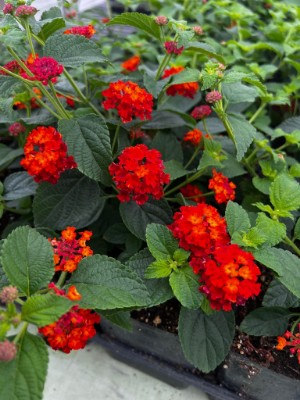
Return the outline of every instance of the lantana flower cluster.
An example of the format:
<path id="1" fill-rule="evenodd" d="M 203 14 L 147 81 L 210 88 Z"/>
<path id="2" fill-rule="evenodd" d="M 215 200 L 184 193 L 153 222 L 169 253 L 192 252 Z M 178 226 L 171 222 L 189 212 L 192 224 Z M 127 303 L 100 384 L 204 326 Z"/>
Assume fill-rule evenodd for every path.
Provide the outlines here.
<path id="1" fill-rule="evenodd" d="M 125 71 L 129 72 L 133 72 L 137 70 L 139 65 L 140 65 L 141 61 L 140 57 L 137 55 L 135 55 L 130 58 L 122 63 L 121 66 Z"/>
<path id="2" fill-rule="evenodd" d="M 50 57 L 40 57 L 36 56 L 35 58 L 29 58 L 26 63 L 27 67 L 34 76 L 30 76 L 26 71 L 21 71 L 21 76 L 26 79 L 33 81 L 36 80 L 40 81 L 44 85 L 48 85 L 49 82 L 56 83 L 57 81 L 57 77 L 63 73 L 64 69 L 63 65 L 58 63 L 54 58 Z"/>
<path id="3" fill-rule="evenodd" d="M 76 270 L 78 265 L 82 258 L 87 257 L 93 254 L 93 252 L 90 247 L 86 245 L 86 242 L 90 240 L 92 235 L 91 231 L 76 232 L 76 228 L 71 226 L 70 226 L 61 232 L 61 237 L 58 239 L 55 238 L 51 240 L 49 239 L 54 250 L 55 271 L 65 271 L 71 273 Z"/>
<path id="4" fill-rule="evenodd" d="M 297 333 L 293 333 L 290 331 L 286 331 L 283 336 L 280 336 L 276 339 L 278 339 L 278 343 L 276 347 L 277 350 L 282 350 L 287 347 L 289 347 L 289 350 L 292 355 L 296 355 L 299 365 L 300 363 L 300 324 L 298 324 L 298 331 Z"/>
<path id="5" fill-rule="evenodd" d="M 230 244 L 230 238 L 227 232 L 225 219 L 221 217 L 216 208 L 210 205 L 201 203 L 194 206 L 182 206 L 179 212 L 174 213 L 174 222 L 168 226 L 175 238 L 179 239 L 179 245 L 184 249 L 191 252 L 190 264 L 195 274 L 199 274 L 200 287 L 200 291 L 206 294 L 212 309 L 230 311 L 233 304 L 242 305 L 250 298 L 259 294 L 260 290 L 260 285 L 257 281 L 261 272 L 254 262 L 254 258 L 252 254 L 243 250 L 239 246 Z"/>
<path id="6" fill-rule="evenodd" d="M 68 169 L 77 167 L 73 157 L 67 155 L 67 145 L 63 142 L 61 134 L 52 127 L 40 126 L 29 133 L 24 148 L 25 157 L 21 160 L 20 164 L 27 170 L 29 174 L 33 176 L 35 181 L 38 182 L 46 181 L 56 185 L 61 173 Z"/>
<path id="7" fill-rule="evenodd" d="M 164 167 L 160 152 L 155 149 L 149 149 L 145 144 L 140 144 L 135 146 L 126 148 L 120 155 L 118 158 L 118 163 L 112 163 L 109 167 L 109 171 L 117 188 L 119 191 L 118 197 L 121 202 L 126 202 L 132 199 L 139 205 L 141 205 L 148 201 L 150 195 L 157 200 L 163 196 L 163 185 L 169 183 L 170 179 L 170 176 L 164 172 Z"/>
<path id="8" fill-rule="evenodd" d="M 167 95 L 172 96 L 178 95 L 189 98 L 193 99 L 195 95 L 199 89 L 199 86 L 197 82 L 187 82 L 185 83 L 177 84 L 171 85 L 171 86 L 167 88 L 166 93 Z M 175 75 L 185 70 L 185 68 L 181 66 L 175 66 L 165 70 L 162 76 L 163 79 L 167 78 L 173 75 Z"/>
<path id="9" fill-rule="evenodd" d="M 85 37 L 89 39 L 93 36 L 96 32 L 95 28 L 91 25 L 86 25 L 88 26 L 77 26 L 71 27 L 71 28 L 64 31 L 64 34 L 80 35 Z"/>

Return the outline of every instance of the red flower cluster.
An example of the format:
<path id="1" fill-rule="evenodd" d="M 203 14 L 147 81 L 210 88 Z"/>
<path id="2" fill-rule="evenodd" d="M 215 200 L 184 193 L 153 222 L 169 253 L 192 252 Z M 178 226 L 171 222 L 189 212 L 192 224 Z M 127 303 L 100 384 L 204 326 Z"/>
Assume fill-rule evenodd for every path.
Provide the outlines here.
<path id="1" fill-rule="evenodd" d="M 210 106 L 206 105 L 200 105 L 202 106 L 195 107 L 191 113 L 191 115 L 194 119 L 199 120 L 208 117 L 212 112 L 212 110 Z"/>
<path id="2" fill-rule="evenodd" d="M 139 56 L 135 55 L 122 63 L 121 66 L 123 69 L 129 72 L 133 72 L 137 70 L 137 69 L 140 64 L 141 60 Z"/>
<path id="3" fill-rule="evenodd" d="M 193 98 L 198 90 L 199 90 L 199 86 L 197 82 L 189 82 L 187 83 L 175 84 L 170 86 L 166 91 L 167 95 L 172 96 L 179 95 L 184 97 Z M 173 67 L 165 70 L 162 77 L 164 79 L 175 74 L 177 74 L 185 70 L 185 68 L 181 66 L 176 66 L 178 67 Z"/>
<path id="4" fill-rule="evenodd" d="M 187 184 L 187 185 L 181 188 L 180 191 L 184 197 L 188 199 L 197 203 L 205 203 L 205 197 L 203 197 L 203 193 L 198 187 L 198 186 L 190 184 Z"/>
<path id="5" fill-rule="evenodd" d="M 226 203 L 230 200 L 234 200 L 235 198 L 235 191 L 236 185 L 232 182 L 230 182 L 228 178 L 221 173 L 218 173 L 215 168 L 214 170 L 213 168 L 213 178 L 209 180 L 209 185 L 208 187 L 214 191 L 215 195 L 215 199 L 218 204 L 225 203 Z"/>
<path id="6" fill-rule="evenodd" d="M 170 179 L 170 176 L 164 172 L 164 167 L 160 152 L 155 149 L 149 150 L 147 146 L 143 144 L 140 144 L 133 147 L 129 147 L 124 150 L 118 158 L 118 164 L 112 163 L 109 167 L 109 171 L 117 187 L 120 192 L 118 197 L 121 202 L 126 202 L 132 199 L 139 205 L 141 205 L 148 201 L 150 195 L 157 200 L 163 197 L 163 185 L 169 183 Z"/>
<path id="7" fill-rule="evenodd" d="M 5 64 L 3 67 L 4 68 L 7 70 L 16 74 L 18 74 L 20 73 L 22 69 L 18 63 L 14 60 Z M 2 75 L 9 75 L 6 72 L 1 70 L 0 73 Z"/>
<path id="8" fill-rule="evenodd" d="M 184 48 L 183 46 L 179 47 L 178 48 L 178 43 L 174 41 L 166 41 L 164 44 L 164 46 L 168 54 L 174 54 L 179 55 L 183 52 Z"/>
<path id="9" fill-rule="evenodd" d="M 95 28 L 91 25 L 87 25 L 89 26 L 76 26 L 71 28 L 64 31 L 64 34 L 68 34 L 79 35 L 83 36 L 89 39 L 93 36 L 96 32 Z"/>
<path id="10" fill-rule="evenodd" d="M 66 271 L 71 273 L 77 269 L 78 263 L 83 259 L 81 258 L 87 257 L 93 254 L 93 252 L 90 247 L 86 245 L 86 241 L 89 241 L 92 235 L 92 232 L 88 231 L 79 232 L 79 238 L 77 238 L 76 229 L 75 227 L 68 227 L 61 232 L 61 238 L 57 239 L 55 238 L 51 240 L 49 239 L 53 247 L 54 251 L 55 271 Z"/>
<path id="11" fill-rule="evenodd" d="M 130 133 L 129 136 L 131 140 L 135 140 L 140 138 L 144 138 L 146 137 L 146 133 L 139 127 L 134 127 L 130 129 Z"/>
<path id="12" fill-rule="evenodd" d="M 76 305 L 68 312 L 61 317 L 58 321 L 40 328 L 39 329 L 39 333 L 43 334 L 51 347 L 55 350 L 60 350 L 65 353 L 69 353 L 73 350 L 78 350 L 84 348 L 88 340 L 97 333 L 93 325 L 100 322 L 100 316 L 90 310 L 81 309 Z"/>
<path id="13" fill-rule="evenodd" d="M 125 82 L 121 81 L 116 81 L 118 82 L 111 83 L 107 89 L 102 92 L 102 95 L 107 99 L 102 103 L 105 110 L 114 109 L 116 108 L 123 123 L 131 122 L 134 116 L 139 118 L 142 120 L 146 120 L 151 119 L 151 117 L 153 106 L 153 96 L 145 90 L 139 87 L 137 84 L 130 81 Z"/>
<path id="14" fill-rule="evenodd" d="M 190 142 L 192 145 L 197 146 L 198 146 L 201 141 L 203 133 L 198 129 L 194 129 L 186 133 L 183 139 L 186 142 Z"/>
<path id="15" fill-rule="evenodd" d="M 200 281 L 204 283 L 200 288 L 201 292 L 205 293 L 210 302 L 212 308 L 218 310 L 222 309 L 229 312 L 232 308 L 232 303 L 243 306 L 250 297 L 259 295 L 260 289 L 260 285 L 257 281 L 258 277 L 261 273 L 259 269 L 254 262 L 254 258 L 252 254 L 243 250 L 237 245 L 228 245 L 222 247 L 216 248 L 212 254 L 213 258 L 207 259 L 201 272 L 201 276 Z"/>
<path id="16" fill-rule="evenodd" d="M 55 184 L 58 180 L 61 173 L 68 169 L 76 167 L 76 164 L 72 156 L 67 156 L 67 145 L 63 142 L 61 134 L 52 127 L 48 127 L 40 126 L 32 131 L 27 138 L 24 150 L 25 157 L 20 163 L 28 172 L 30 175 L 34 176 L 34 180 L 37 182 L 46 181 Z"/>
<path id="17" fill-rule="evenodd" d="M 190 264 L 193 269 L 195 274 L 200 274 L 200 291 L 206 294 L 212 308 L 218 310 L 222 309 L 226 311 L 231 310 L 233 304 L 243 305 L 250 297 L 258 295 L 260 291 L 260 285 L 257 280 L 261 272 L 254 262 L 254 258 L 251 253 L 242 250 L 239 246 L 230 244 L 230 238 L 227 233 L 225 219 L 220 216 L 216 208 L 203 203 L 196 206 L 182 206 L 179 212 L 175 213 L 174 218 L 174 223 L 167 227 L 172 231 L 175 238 L 179 239 L 179 245 L 184 249 L 191 252 L 191 259 Z"/>
<path id="18" fill-rule="evenodd" d="M 283 336 L 283 337 L 278 336 L 278 343 L 276 347 L 277 350 L 283 350 L 286 346 L 290 347 L 290 353 L 297 356 L 298 363 L 300 364 L 300 324 L 298 324 L 298 333 L 295 334 L 287 330 Z"/>
<path id="19" fill-rule="evenodd" d="M 62 74 L 64 69 L 63 65 L 59 64 L 56 60 L 50 57 L 37 57 L 34 59 L 26 62 L 27 67 L 32 73 L 35 76 L 29 76 L 25 71 L 21 71 L 21 76 L 26 79 L 34 81 L 35 80 L 40 81 L 43 85 L 47 85 L 50 80 L 53 84 L 57 82 L 57 77 Z"/>

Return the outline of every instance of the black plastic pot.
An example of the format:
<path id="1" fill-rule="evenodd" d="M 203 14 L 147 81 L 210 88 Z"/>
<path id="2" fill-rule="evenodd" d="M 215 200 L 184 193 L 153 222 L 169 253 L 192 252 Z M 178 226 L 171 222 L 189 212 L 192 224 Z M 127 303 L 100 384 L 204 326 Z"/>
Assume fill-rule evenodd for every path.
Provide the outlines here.
<path id="1" fill-rule="evenodd" d="M 133 331 L 129 332 L 105 320 L 101 323 L 101 330 L 96 340 L 108 350 L 113 357 L 149 374 L 177 388 L 182 388 L 192 385 L 199 388 L 215 400 L 235 400 L 239 399 L 256 400 L 300 400 L 300 382 L 276 373 L 248 360 L 247 358 L 231 353 L 224 363 L 213 374 L 202 374 L 185 360 L 177 335 L 155 328 L 133 319 Z"/>

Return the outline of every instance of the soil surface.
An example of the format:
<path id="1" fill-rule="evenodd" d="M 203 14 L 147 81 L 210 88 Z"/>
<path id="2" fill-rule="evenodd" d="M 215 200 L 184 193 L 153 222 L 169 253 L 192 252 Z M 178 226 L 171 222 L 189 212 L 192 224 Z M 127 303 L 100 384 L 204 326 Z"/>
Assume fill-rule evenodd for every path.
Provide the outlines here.
<path id="1" fill-rule="evenodd" d="M 292 356 L 288 350 L 279 351 L 275 349 L 277 342 L 276 337 L 256 337 L 247 335 L 237 331 L 236 335 L 233 342 L 232 349 L 236 353 L 247 356 L 251 360 L 278 373 L 283 374 L 291 378 L 300 380 L 300 369 L 296 357 Z M 132 312 L 132 317 L 142 322 L 166 331 L 177 334 L 178 330 L 178 324 L 180 305 L 177 301 L 173 299 L 162 305 L 150 308 Z M 237 320 L 242 319 L 241 314 L 245 312 L 236 308 Z M 195 370 L 193 373 L 203 375 L 200 371 Z"/>

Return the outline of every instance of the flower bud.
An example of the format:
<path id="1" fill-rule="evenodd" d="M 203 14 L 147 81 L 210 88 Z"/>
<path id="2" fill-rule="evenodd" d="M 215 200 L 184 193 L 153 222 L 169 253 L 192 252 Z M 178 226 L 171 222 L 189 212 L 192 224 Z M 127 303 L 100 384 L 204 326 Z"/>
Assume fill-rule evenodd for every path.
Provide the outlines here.
<path id="1" fill-rule="evenodd" d="M 12 360 L 16 357 L 17 352 L 17 348 L 15 344 L 7 340 L 3 341 L 5 342 L 0 342 L 0 362 L 8 362 Z"/>
<path id="2" fill-rule="evenodd" d="M 26 132 L 26 128 L 25 127 L 22 123 L 18 122 L 14 122 L 16 123 L 11 124 L 8 129 L 10 135 L 12 136 L 16 136 L 16 137 L 20 134 Z"/>
<path id="3" fill-rule="evenodd" d="M 166 25 L 168 22 L 168 18 L 164 16 L 157 16 L 155 19 L 156 24 L 162 26 Z"/>
<path id="4" fill-rule="evenodd" d="M 195 34 L 201 36 L 199 35 L 203 35 L 203 30 L 201 26 L 195 26 L 192 28 Z"/>
<path id="5" fill-rule="evenodd" d="M 9 4 L 5 4 L 3 8 L 3 13 L 6 14 L 12 14 L 14 10 L 14 6 L 13 5 L 8 3 Z"/>
<path id="6" fill-rule="evenodd" d="M 220 92 L 216 91 L 211 91 L 213 92 L 209 92 L 206 96 L 206 102 L 210 103 L 214 103 L 222 99 L 222 96 Z"/>
<path id="7" fill-rule="evenodd" d="M 4 287 L 0 293 L 0 301 L 5 304 L 13 303 L 18 297 L 18 291 L 16 287 L 12 286 L 6 286 L 8 287 Z"/>
<path id="8" fill-rule="evenodd" d="M 210 106 L 206 105 L 200 105 L 202 106 L 195 107 L 191 113 L 191 115 L 194 119 L 199 120 L 208 117 L 212 112 L 212 110 Z"/>
<path id="9" fill-rule="evenodd" d="M 18 17 L 23 17 L 32 16 L 36 14 L 38 10 L 34 7 L 25 5 L 22 5 L 18 7 L 17 8 L 15 11 L 15 16 Z"/>

